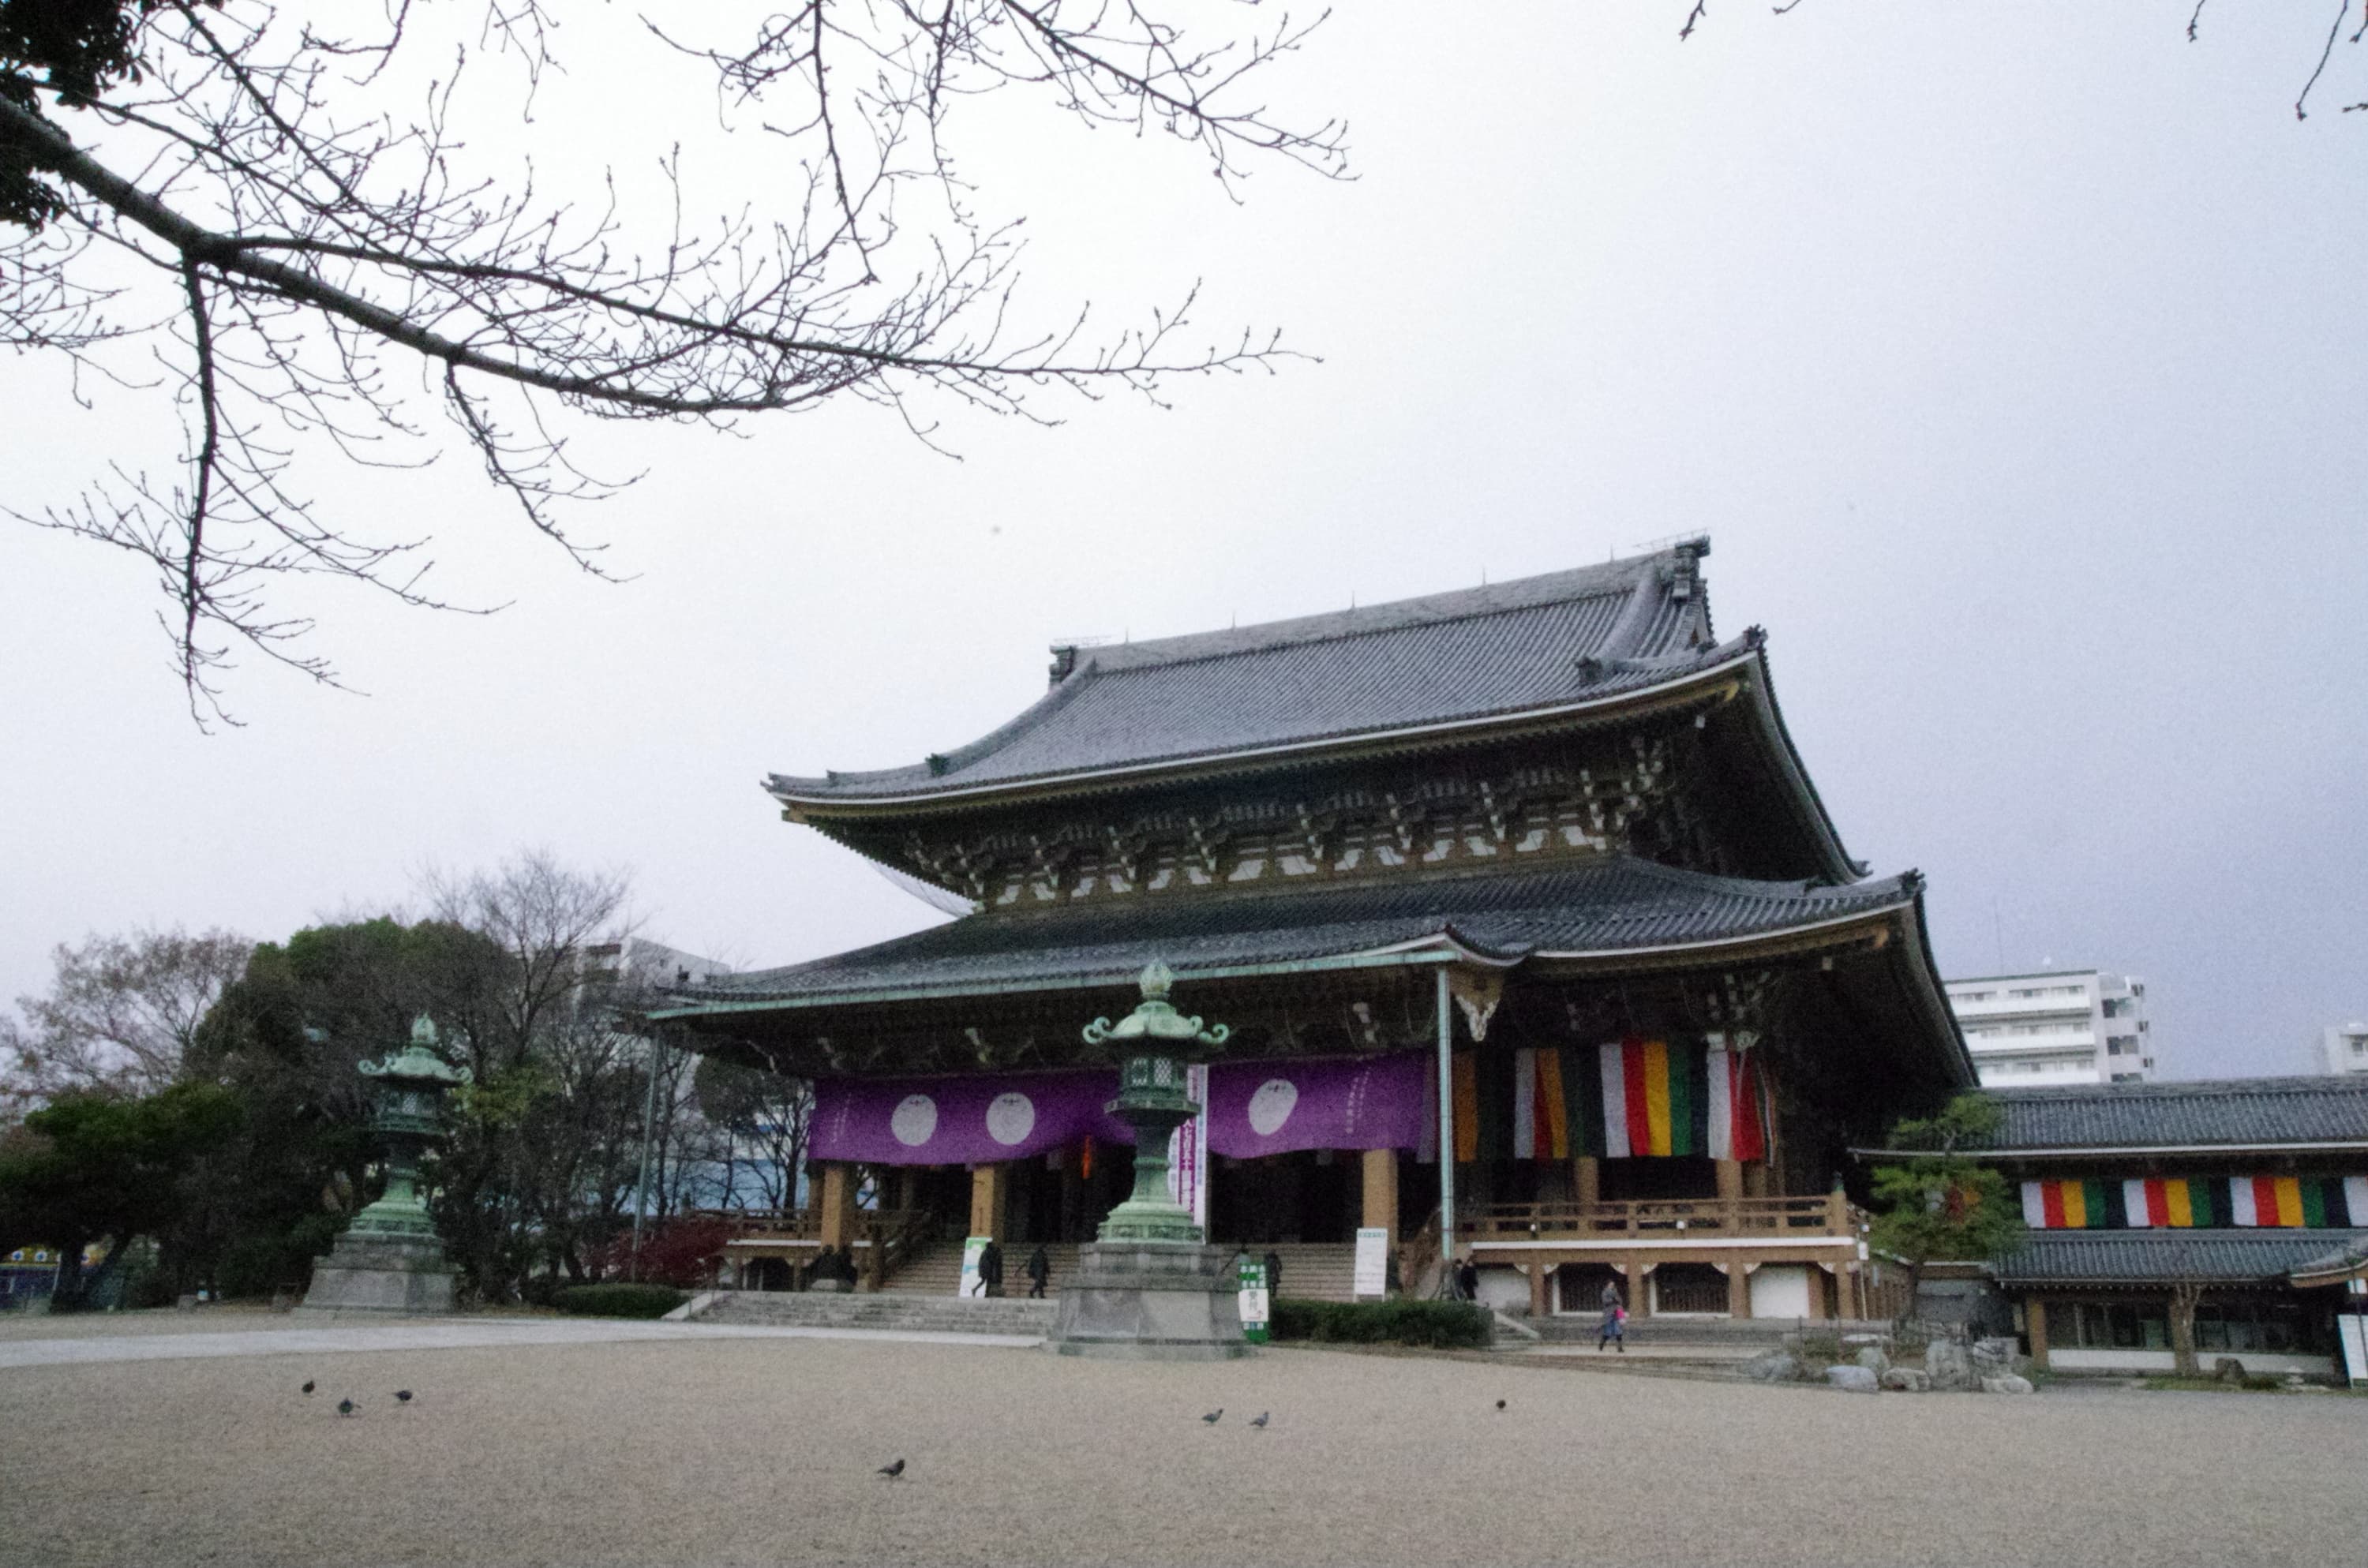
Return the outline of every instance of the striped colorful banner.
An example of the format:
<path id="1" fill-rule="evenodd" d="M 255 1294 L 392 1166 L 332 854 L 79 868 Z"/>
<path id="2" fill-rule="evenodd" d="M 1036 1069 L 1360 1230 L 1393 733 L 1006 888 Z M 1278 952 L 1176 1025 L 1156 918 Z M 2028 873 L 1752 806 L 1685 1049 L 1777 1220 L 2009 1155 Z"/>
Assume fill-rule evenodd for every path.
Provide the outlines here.
<path id="1" fill-rule="evenodd" d="M 2340 1228 L 2368 1223 L 2368 1176 L 2235 1176 L 2025 1180 L 2021 1187 L 2025 1222 L 2034 1229 L 2220 1228 L 2237 1227 Z"/>
<path id="2" fill-rule="evenodd" d="M 1455 1153 L 1458 1162 L 1609 1157 L 1691 1156 L 1752 1161 L 1768 1157 L 1767 1099 L 1758 1055 L 1697 1040 L 1674 1042 L 1639 1038 L 1600 1046 L 1457 1051 L 1451 1062 Z"/>

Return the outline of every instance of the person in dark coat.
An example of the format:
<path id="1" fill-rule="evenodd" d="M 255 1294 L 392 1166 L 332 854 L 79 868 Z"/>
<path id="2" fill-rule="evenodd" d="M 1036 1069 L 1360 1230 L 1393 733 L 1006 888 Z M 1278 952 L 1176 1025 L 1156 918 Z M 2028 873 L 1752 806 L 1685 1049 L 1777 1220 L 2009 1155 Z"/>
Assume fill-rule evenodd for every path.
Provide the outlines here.
<path id="1" fill-rule="evenodd" d="M 1456 1293 L 1459 1299 L 1469 1301 L 1476 1301 L 1479 1277 L 1476 1264 L 1468 1257 L 1457 1264 L 1455 1274 Z"/>
<path id="2" fill-rule="evenodd" d="M 981 1252 L 978 1261 L 978 1270 L 982 1287 L 982 1295 L 988 1297 L 1002 1296 L 1003 1270 L 1003 1254 L 998 1243 L 990 1239 Z"/>
<path id="3" fill-rule="evenodd" d="M 1624 1328 L 1627 1314 L 1616 1284 L 1607 1280 L 1600 1294 L 1601 1314 L 1598 1348 L 1600 1353 L 1609 1342 L 1620 1352 L 1624 1353 Z"/>
<path id="4" fill-rule="evenodd" d="M 1040 1244 L 1035 1247 L 1027 1263 L 1025 1271 L 1031 1283 L 1029 1294 L 1030 1299 L 1045 1298 L 1051 1269 L 1049 1256 L 1044 1246 Z"/>
<path id="5" fill-rule="evenodd" d="M 1280 1299 L 1281 1290 L 1281 1263 L 1279 1255 L 1271 1249 L 1264 1255 L 1263 1265 L 1266 1276 L 1266 1286 L 1269 1301 Z"/>

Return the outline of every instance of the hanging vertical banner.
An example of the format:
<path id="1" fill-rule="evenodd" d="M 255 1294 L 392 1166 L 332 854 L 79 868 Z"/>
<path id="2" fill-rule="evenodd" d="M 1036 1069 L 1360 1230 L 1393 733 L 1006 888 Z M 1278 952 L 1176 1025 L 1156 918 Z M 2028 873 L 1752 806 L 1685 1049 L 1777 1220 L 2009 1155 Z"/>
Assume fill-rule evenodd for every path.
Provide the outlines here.
<path id="1" fill-rule="evenodd" d="M 1194 1116 L 1178 1126 L 1171 1134 L 1167 1176 L 1168 1198 L 1190 1211 L 1194 1224 L 1205 1227 L 1207 1223 L 1207 1169 L 1209 1118 L 1209 1066 L 1193 1063 L 1185 1067 L 1185 1088 L 1188 1098 L 1199 1108 Z"/>

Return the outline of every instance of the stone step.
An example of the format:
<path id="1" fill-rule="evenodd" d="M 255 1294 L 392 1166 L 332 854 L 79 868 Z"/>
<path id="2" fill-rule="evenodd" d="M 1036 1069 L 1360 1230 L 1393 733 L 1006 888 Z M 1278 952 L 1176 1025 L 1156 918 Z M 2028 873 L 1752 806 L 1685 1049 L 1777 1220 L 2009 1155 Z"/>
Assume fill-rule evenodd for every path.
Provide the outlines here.
<path id="1" fill-rule="evenodd" d="M 901 1292 L 863 1293 L 719 1291 L 700 1316 L 701 1321 L 821 1327 L 1042 1335 L 1053 1323 L 1053 1302 L 1004 1299 L 984 1301 Z"/>

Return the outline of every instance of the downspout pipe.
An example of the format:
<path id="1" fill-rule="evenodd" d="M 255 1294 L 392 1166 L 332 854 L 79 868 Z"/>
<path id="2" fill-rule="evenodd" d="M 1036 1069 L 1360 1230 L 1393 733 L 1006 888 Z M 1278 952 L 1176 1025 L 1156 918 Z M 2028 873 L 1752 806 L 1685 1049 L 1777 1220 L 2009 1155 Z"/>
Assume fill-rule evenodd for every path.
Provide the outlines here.
<path id="1" fill-rule="evenodd" d="M 1435 971 L 1439 1130 L 1440 1208 L 1443 1290 L 1452 1294 L 1456 1245 L 1454 1113 L 1452 1061 L 1452 1032 L 1450 982 L 1446 965 Z"/>

